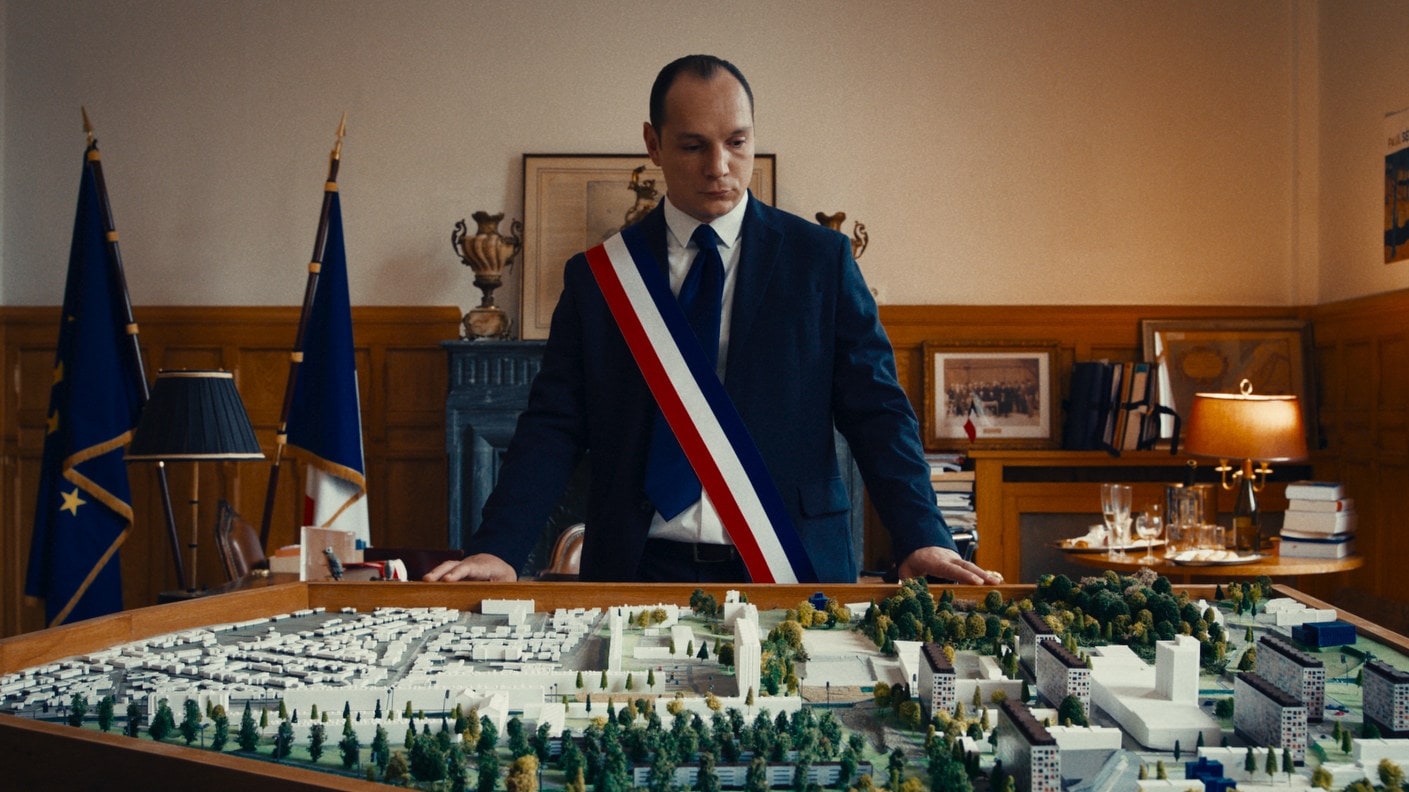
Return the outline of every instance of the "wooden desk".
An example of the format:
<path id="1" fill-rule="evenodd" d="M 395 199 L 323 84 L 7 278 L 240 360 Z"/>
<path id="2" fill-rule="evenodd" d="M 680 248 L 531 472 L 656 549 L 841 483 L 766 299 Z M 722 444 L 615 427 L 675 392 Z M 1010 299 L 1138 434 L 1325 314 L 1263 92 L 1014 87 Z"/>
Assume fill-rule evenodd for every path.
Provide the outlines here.
<path id="1" fill-rule="evenodd" d="M 1148 567 L 1172 580 L 1188 583 L 1196 579 L 1211 580 L 1265 576 L 1276 578 L 1292 578 L 1294 588 L 1298 577 L 1305 575 L 1330 574 L 1354 570 L 1364 566 L 1364 558 L 1358 555 L 1337 559 L 1302 558 L 1282 557 L 1274 552 L 1258 561 L 1240 564 L 1200 565 L 1179 564 L 1165 560 L 1157 553 L 1153 557 L 1160 559 L 1159 563 L 1148 565 L 1138 563 L 1144 556 L 1143 551 L 1130 552 L 1128 561 L 1110 560 L 1104 552 L 1080 553 L 1069 553 L 1070 559 L 1078 564 L 1104 569 L 1113 569 L 1126 574 Z"/>

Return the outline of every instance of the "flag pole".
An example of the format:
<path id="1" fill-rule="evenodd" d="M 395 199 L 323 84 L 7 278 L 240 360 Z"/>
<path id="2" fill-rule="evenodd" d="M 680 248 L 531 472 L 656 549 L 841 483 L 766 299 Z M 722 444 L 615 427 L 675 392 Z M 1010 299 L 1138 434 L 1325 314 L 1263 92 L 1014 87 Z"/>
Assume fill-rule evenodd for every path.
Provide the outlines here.
<path id="1" fill-rule="evenodd" d="M 106 245 L 115 279 L 122 291 L 125 332 L 130 343 L 140 384 L 141 401 L 145 405 L 150 395 L 138 334 L 138 326 L 135 320 L 121 256 L 118 237 L 105 184 L 100 155 L 93 128 L 84 108 L 81 106 L 84 130 L 87 137 L 86 159 L 93 171 Z M 162 463 L 157 464 L 159 489 L 178 585 L 183 591 L 187 586 L 187 577 L 180 546 L 166 469 Z"/>
<path id="2" fill-rule="evenodd" d="M 340 163 L 342 142 L 345 135 L 346 111 L 340 121 L 335 144 L 329 156 L 328 176 L 325 183 L 323 199 L 313 252 L 308 269 L 308 274 L 294 348 L 290 355 L 289 371 L 276 436 L 276 446 L 267 489 L 261 525 L 261 545 L 267 549 L 277 493 L 277 485 L 284 451 L 287 444 L 287 425 L 292 409 L 296 384 L 308 327 L 308 319 L 317 291 L 327 238 L 331 205 L 337 190 L 337 175 Z"/>

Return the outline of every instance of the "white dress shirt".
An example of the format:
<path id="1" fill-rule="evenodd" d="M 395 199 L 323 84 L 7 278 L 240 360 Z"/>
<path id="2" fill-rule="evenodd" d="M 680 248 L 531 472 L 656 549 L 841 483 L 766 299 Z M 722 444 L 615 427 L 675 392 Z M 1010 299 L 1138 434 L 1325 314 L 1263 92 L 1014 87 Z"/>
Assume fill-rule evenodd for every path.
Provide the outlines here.
<path id="1" fill-rule="evenodd" d="M 709 223 L 720 240 L 719 252 L 724 266 L 724 279 L 718 357 L 716 372 L 722 382 L 726 365 L 733 301 L 740 255 L 741 228 L 750 196 L 746 196 L 733 210 Z M 649 532 L 651 538 L 697 543 L 732 544 L 715 509 L 707 496 L 702 494 L 701 499 L 668 521 L 658 513 L 654 515 Z M 676 208 L 667 197 L 664 202 L 664 214 L 668 229 L 667 236 L 668 267 L 671 291 L 677 296 L 698 251 L 690 239 L 700 222 Z"/>

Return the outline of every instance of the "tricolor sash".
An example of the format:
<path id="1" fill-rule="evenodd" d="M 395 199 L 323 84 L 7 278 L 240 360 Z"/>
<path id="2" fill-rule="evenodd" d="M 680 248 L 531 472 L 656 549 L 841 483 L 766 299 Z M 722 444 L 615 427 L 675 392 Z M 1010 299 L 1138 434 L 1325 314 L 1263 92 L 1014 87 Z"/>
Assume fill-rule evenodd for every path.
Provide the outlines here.
<path id="1" fill-rule="evenodd" d="M 815 572 L 761 455 L 669 287 L 669 283 L 638 226 L 631 226 L 585 254 L 593 275 L 657 403 L 755 583 L 816 582 Z"/>

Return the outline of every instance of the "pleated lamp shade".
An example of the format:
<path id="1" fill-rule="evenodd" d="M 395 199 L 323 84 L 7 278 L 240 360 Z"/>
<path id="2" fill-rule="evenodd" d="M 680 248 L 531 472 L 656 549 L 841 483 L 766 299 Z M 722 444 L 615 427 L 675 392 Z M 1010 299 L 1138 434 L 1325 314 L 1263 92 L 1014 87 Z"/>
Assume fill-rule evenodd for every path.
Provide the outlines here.
<path id="1" fill-rule="evenodd" d="M 1194 397 L 1187 423 L 1185 449 L 1191 455 L 1241 460 L 1246 459 L 1269 462 L 1302 460 L 1308 456 L 1305 427 L 1297 397 L 1288 395 L 1197 393 Z"/>
<path id="2" fill-rule="evenodd" d="M 226 460 L 264 459 L 263 453 L 230 372 L 219 370 L 159 371 L 126 454 L 127 461 Z"/>

